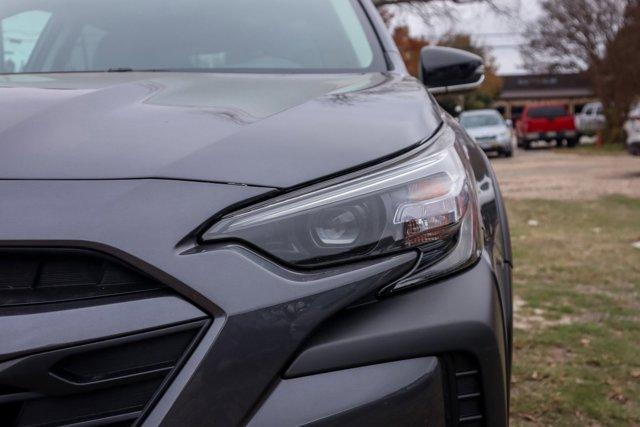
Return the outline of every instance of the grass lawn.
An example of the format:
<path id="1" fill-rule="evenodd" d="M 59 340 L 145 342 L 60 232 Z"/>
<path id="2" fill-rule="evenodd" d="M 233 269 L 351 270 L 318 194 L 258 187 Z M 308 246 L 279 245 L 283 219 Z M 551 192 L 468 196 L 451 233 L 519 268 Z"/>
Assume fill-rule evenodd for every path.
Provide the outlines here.
<path id="1" fill-rule="evenodd" d="M 514 366 L 512 392 L 512 426 L 551 425 L 556 426 L 623 425 L 640 426 L 640 250 L 631 245 L 640 240 L 640 199 L 609 197 L 597 201 L 570 202 L 538 200 L 508 201 L 513 240 L 516 317 Z"/>

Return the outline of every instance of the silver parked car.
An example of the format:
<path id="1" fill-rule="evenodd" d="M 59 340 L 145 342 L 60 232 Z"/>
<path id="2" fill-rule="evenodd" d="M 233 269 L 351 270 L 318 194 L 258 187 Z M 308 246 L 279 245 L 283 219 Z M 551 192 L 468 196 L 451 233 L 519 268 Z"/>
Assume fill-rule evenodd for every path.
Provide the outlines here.
<path id="1" fill-rule="evenodd" d="M 598 102 L 590 103 L 585 105 L 580 113 L 576 115 L 575 120 L 576 129 L 580 135 L 586 135 L 591 136 L 602 130 L 606 124 L 606 118 L 604 114 L 602 103 Z"/>
<path id="2" fill-rule="evenodd" d="M 487 109 L 464 112 L 460 116 L 460 123 L 475 140 L 485 152 L 496 152 L 507 157 L 512 157 L 513 153 L 513 134 L 511 124 L 505 120 L 497 110 Z"/>

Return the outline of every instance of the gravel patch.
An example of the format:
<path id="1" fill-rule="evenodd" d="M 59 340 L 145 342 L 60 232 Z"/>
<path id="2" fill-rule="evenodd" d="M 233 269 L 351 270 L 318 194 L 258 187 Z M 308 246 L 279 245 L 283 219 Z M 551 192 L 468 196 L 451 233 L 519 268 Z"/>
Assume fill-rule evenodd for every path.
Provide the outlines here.
<path id="1" fill-rule="evenodd" d="M 515 157 L 510 159 L 497 158 L 492 160 L 504 196 L 513 199 L 589 200 L 593 200 L 603 196 L 617 194 L 640 199 L 640 158 L 621 155 L 581 155 L 547 149 L 537 149 L 529 151 L 518 150 Z"/>

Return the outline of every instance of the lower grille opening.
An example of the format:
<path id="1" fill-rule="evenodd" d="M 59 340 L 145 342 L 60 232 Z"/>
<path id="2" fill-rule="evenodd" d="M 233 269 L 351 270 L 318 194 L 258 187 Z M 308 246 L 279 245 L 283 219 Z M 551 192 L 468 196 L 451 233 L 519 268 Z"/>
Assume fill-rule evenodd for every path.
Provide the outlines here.
<path id="1" fill-rule="evenodd" d="M 484 411 L 484 401 L 482 392 L 481 373 L 479 364 L 473 355 L 466 353 L 454 353 L 446 355 L 442 358 L 447 374 L 446 389 L 447 387 L 447 399 L 449 404 L 448 425 L 466 427 L 482 427 L 486 425 L 486 421 Z"/>
<path id="2" fill-rule="evenodd" d="M 0 404 L 0 425 L 5 426 L 10 426 L 14 425 L 14 422 L 17 418 L 19 414 L 22 407 L 22 404 L 18 402 L 13 402 L 15 403 L 10 403 Z"/>
<path id="3" fill-rule="evenodd" d="M 52 368 L 52 372 L 59 377 L 71 382 L 83 384 L 117 378 L 154 372 L 160 374 L 171 369 L 177 362 L 184 351 L 193 340 L 197 330 L 193 329 L 127 343 L 115 346 L 73 355 L 59 362 Z"/>
<path id="4" fill-rule="evenodd" d="M 2 386 L 0 384 L 0 397 L 3 396 L 12 395 L 22 393 L 27 391 L 18 387 Z"/>
<path id="5" fill-rule="evenodd" d="M 152 332 L 66 349 L 60 359 L 61 350 L 21 358 L 5 369 L 0 369 L 0 426 L 7 427 L 42 426 L 57 426 L 93 420 L 101 425 L 116 423 L 132 424 L 159 390 L 202 331 L 207 322 L 198 322 Z M 69 352 L 73 355 L 64 358 Z"/>
<path id="6" fill-rule="evenodd" d="M 154 380 L 87 393 L 81 393 L 67 396 L 53 397 L 45 397 L 24 402 L 19 415 L 11 425 L 18 426 L 56 426 L 81 422 L 107 419 L 107 424 L 110 417 L 119 416 L 127 418 L 133 423 L 155 392 L 161 386 L 162 378 Z"/>
<path id="7" fill-rule="evenodd" d="M 208 317 L 165 285 L 113 257 L 89 250 L 50 248 L 0 248 L 0 371 L 0 427 L 49 427 L 71 425 L 130 426 L 139 422 L 159 397 L 190 353 L 209 324 Z M 177 307 L 180 315 L 173 316 L 153 311 L 154 303 L 162 308 Z M 38 325 L 22 328 L 20 337 L 13 339 L 16 322 L 22 325 Z M 131 329 L 127 329 L 128 314 L 132 320 Z M 132 306 L 138 308 L 133 312 L 128 312 Z M 116 325 L 113 329 L 102 325 Z"/>

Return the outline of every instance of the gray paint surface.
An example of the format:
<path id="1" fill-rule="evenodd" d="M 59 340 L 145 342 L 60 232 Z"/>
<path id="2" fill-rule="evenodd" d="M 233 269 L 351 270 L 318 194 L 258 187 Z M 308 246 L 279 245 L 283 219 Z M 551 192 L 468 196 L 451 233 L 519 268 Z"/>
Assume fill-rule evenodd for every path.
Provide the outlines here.
<path id="1" fill-rule="evenodd" d="M 271 187 L 291 187 L 391 155 L 423 141 L 434 133 L 440 122 L 436 108 L 422 85 L 413 79 L 376 73 L 329 75 L 282 75 L 179 73 L 75 74 L 63 74 L 0 76 L 0 179 L 95 179 L 162 178 L 250 184 Z"/>

